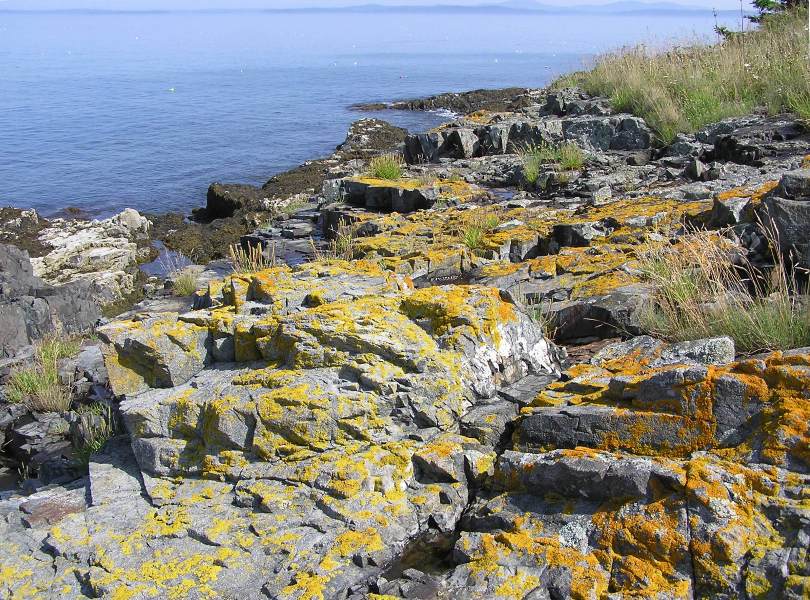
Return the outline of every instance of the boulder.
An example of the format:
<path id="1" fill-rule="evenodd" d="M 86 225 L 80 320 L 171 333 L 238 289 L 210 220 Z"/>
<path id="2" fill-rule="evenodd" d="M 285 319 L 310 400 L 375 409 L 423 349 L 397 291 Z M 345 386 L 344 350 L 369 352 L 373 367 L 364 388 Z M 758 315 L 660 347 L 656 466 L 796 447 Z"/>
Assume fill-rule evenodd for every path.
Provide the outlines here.
<path id="1" fill-rule="evenodd" d="M 776 194 L 791 200 L 804 200 L 810 202 L 810 169 L 805 168 L 784 173 L 782 176 Z"/>
<path id="2" fill-rule="evenodd" d="M 213 220 L 231 217 L 239 210 L 245 209 L 252 210 L 261 210 L 268 195 L 260 188 L 252 185 L 214 183 L 209 186 L 206 197 L 206 205 L 204 215 L 205 220 Z"/>
<path id="3" fill-rule="evenodd" d="M 802 262 L 810 247 L 810 200 L 793 200 L 771 195 L 764 200 L 760 208 L 760 214 L 763 221 L 777 232 L 782 251 L 793 253 L 792 260 L 799 262 L 801 266 L 810 266 L 808 263 Z"/>
<path id="4" fill-rule="evenodd" d="M 558 340 L 578 340 L 607 339 L 622 335 L 637 335 L 641 333 L 639 317 L 644 306 L 649 302 L 649 289 L 642 285 L 621 286 L 607 294 L 593 297 L 555 302 L 544 308 L 544 313 Z"/>
<path id="5" fill-rule="evenodd" d="M 713 204 L 710 222 L 710 226 L 719 228 L 736 225 L 749 221 L 753 216 L 753 211 L 750 210 L 751 204 L 750 198 L 743 197 L 731 198 L 721 198 L 715 197 Z"/>
<path id="6" fill-rule="evenodd" d="M 183 384 L 200 371 L 211 361 L 211 336 L 208 329 L 178 320 L 178 315 L 171 313 L 138 321 L 127 321 L 114 323 L 98 329 L 99 338 L 105 343 L 104 352 L 111 387 L 115 395 L 134 394 L 149 388 L 169 388 Z"/>
<path id="7" fill-rule="evenodd" d="M 411 182 L 406 183 L 368 178 L 356 178 L 343 180 L 343 188 L 347 202 L 373 210 L 406 213 L 421 209 L 426 209 L 432 207 L 438 197 L 438 193 L 434 186 L 426 186 Z"/>

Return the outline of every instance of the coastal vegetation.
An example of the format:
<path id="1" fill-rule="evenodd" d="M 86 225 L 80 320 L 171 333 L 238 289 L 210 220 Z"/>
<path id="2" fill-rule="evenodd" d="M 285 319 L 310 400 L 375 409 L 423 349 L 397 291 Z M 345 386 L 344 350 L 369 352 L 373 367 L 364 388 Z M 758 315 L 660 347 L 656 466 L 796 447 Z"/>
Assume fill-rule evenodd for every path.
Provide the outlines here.
<path id="1" fill-rule="evenodd" d="M 400 154 L 390 153 L 372 158 L 369 164 L 369 175 L 375 178 L 387 180 L 399 180 L 402 176 L 402 172 L 403 158 Z"/>
<path id="2" fill-rule="evenodd" d="M 483 247 L 484 238 L 486 234 L 491 233 L 500 223 L 500 219 L 497 214 L 489 212 L 484 212 L 480 213 L 476 211 L 473 216 L 463 224 L 462 238 L 465 246 L 469 249 L 474 251 Z"/>
<path id="3" fill-rule="evenodd" d="M 177 296 L 189 296 L 193 294 L 197 291 L 200 268 L 197 266 L 188 266 L 172 273 L 173 291 Z"/>
<path id="4" fill-rule="evenodd" d="M 585 159 L 583 151 L 573 142 L 567 142 L 560 145 L 555 145 L 544 142 L 538 144 L 530 144 L 525 146 L 519 151 L 522 159 L 523 175 L 526 182 L 531 185 L 536 185 L 540 175 L 542 166 L 548 164 L 556 165 L 563 171 L 579 170 L 584 165 Z"/>
<path id="5" fill-rule="evenodd" d="M 671 143 L 678 133 L 694 132 L 707 125 L 727 117 L 746 115 L 761 106 L 774 115 L 788 110 L 806 121 L 810 121 L 810 63 L 808 59 L 807 4 L 779 11 L 779 3 L 770 2 L 759 20 L 759 27 L 743 33 L 721 35 L 722 41 L 716 45 L 690 44 L 679 45 L 662 52 L 643 45 L 625 49 L 599 57 L 591 70 L 567 76 L 557 82 L 556 86 L 580 85 L 588 94 L 609 96 L 615 109 L 639 115 L 656 131 L 664 143 Z"/>
<path id="6" fill-rule="evenodd" d="M 114 412 L 109 405 L 100 403 L 81 406 L 78 411 L 84 427 L 84 437 L 80 440 L 74 440 L 74 446 L 79 464 L 86 468 L 89 464 L 92 455 L 102 450 L 108 441 L 115 436 L 119 428 Z"/>
<path id="7" fill-rule="evenodd" d="M 11 373 L 6 384 L 5 395 L 11 403 L 22 403 L 35 412 L 64 412 L 70 408 L 71 400 L 71 388 L 60 380 L 58 366 L 60 360 L 75 355 L 79 350 L 80 342 L 74 338 L 53 336 L 43 340 L 36 346 L 34 357 L 29 365 L 15 368 Z"/>
<path id="8" fill-rule="evenodd" d="M 275 248 L 273 247 L 270 259 L 266 258 L 261 247 L 257 245 L 248 245 L 246 248 L 240 244 L 232 244 L 229 248 L 229 255 L 233 268 L 234 272 L 246 274 L 254 273 L 275 266 Z"/>
<path id="9" fill-rule="evenodd" d="M 797 295 L 799 284 L 789 273 L 795 272 L 781 252 L 775 251 L 776 265 L 769 269 L 758 268 L 748 259 L 740 242 L 729 232 L 698 231 L 681 237 L 676 247 L 650 245 L 641 256 L 640 264 L 646 280 L 655 288 L 653 304 L 642 313 L 642 326 L 652 334 L 674 342 L 722 336 L 732 337 L 738 350 L 750 353 L 767 350 L 781 350 L 810 346 L 810 312 Z M 773 248 L 778 247 L 776 237 L 772 232 L 768 244 Z"/>

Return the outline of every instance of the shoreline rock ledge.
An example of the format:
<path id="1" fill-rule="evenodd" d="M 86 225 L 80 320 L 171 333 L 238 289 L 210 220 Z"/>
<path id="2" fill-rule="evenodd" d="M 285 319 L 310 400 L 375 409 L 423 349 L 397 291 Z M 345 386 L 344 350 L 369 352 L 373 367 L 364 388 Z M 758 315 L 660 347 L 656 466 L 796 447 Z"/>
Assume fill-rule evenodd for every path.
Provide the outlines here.
<path id="1" fill-rule="evenodd" d="M 361 175 L 374 151 L 365 144 L 295 174 L 324 188 L 256 236 L 269 243 L 311 231 L 318 216 L 324 226 L 350 224 L 353 230 L 315 261 L 213 278 L 188 301 L 148 304 L 98 329 L 99 344 L 71 372 L 103 371 L 126 434 L 90 457 L 87 477 L 67 485 L 40 485 L 28 496 L 0 492 L 0 595 L 13 598 L 360 600 L 423 599 L 623 600 L 638 599 L 807 600 L 810 592 L 810 347 L 743 356 L 727 336 L 672 344 L 643 335 L 641 312 L 655 306 L 657 291 L 643 272 L 647 252 L 674 250 L 695 227 L 717 230 L 717 239 L 734 232 L 734 251 L 769 270 L 774 258 L 761 224 L 777 229 L 785 254 L 808 261 L 810 135 L 792 116 L 731 118 L 663 148 L 650 148 L 646 125 L 632 117 L 610 114 L 605 100 L 570 91 L 550 94 L 502 114 L 471 115 L 410 142 L 434 162 L 403 165 L 399 179 L 380 181 Z M 565 169 L 558 160 L 540 161 L 532 175 L 517 150 L 524 144 L 576 142 L 582 155 Z M 245 217 L 250 197 L 231 216 L 210 225 L 222 229 Z M 0 415 L 0 432 L 18 432 L 12 416 Z M 545 337 L 549 329 L 570 354 Z M 365 132 L 392 133 L 369 124 Z"/>

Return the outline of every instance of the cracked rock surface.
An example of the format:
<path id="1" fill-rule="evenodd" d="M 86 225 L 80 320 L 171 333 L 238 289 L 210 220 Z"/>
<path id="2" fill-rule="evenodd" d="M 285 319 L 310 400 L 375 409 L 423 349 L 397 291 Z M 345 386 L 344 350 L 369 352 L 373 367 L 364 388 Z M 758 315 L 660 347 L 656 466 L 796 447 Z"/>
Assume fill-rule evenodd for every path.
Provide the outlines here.
<path id="1" fill-rule="evenodd" d="M 674 244 L 690 227 L 731 228 L 752 261 L 768 258 L 757 221 L 769 219 L 784 235 L 784 250 L 804 257 L 810 137 L 790 116 L 730 119 L 655 149 L 647 126 L 637 118 L 613 114 L 605 100 L 570 91 L 524 94 L 503 113 L 480 112 L 404 142 L 405 155 L 422 158 L 395 181 L 379 181 L 342 166 L 324 184 L 318 212 L 309 203 L 301 215 L 314 226 L 314 211 L 327 238 L 348 222 L 354 235 L 343 256 L 212 280 L 185 310 L 136 314 L 99 330 L 106 370 L 127 435 L 116 438 L 91 459 L 87 478 L 66 486 L 48 486 L 27 497 L 0 493 L 0 595 L 12 598 L 268 598 L 282 600 L 494 599 L 802 599 L 810 597 L 810 348 L 740 357 L 730 337 L 669 343 L 641 334 L 639 315 L 652 296 L 638 261 L 644 250 Z M 582 168 L 562 173 L 556 165 L 543 165 L 539 184 L 515 190 L 523 175 L 517 144 L 576 141 L 585 152 Z"/>

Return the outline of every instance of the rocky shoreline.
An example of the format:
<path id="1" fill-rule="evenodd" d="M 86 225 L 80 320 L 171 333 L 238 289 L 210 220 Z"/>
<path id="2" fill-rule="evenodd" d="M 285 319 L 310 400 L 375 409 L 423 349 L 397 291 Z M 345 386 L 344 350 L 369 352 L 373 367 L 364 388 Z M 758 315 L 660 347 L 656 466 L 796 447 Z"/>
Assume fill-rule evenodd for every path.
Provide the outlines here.
<path id="1" fill-rule="evenodd" d="M 674 248 L 696 230 L 714 232 L 765 273 L 773 273 L 777 256 L 789 256 L 798 281 L 810 266 L 810 131 L 792 115 L 731 118 L 663 146 L 643 120 L 577 90 L 514 90 L 444 95 L 387 106 L 417 110 L 445 108 L 465 114 L 430 132 L 410 133 L 373 118 L 357 121 L 334 154 L 272 178 L 263 187 L 213 183 L 205 207 L 192 215 L 141 215 L 129 210 L 105 221 L 44 220 L 31 211 L 1 209 L 0 237 L 0 385 L 32 357 L 32 345 L 47 335 L 92 332 L 77 356 L 59 360 L 59 376 L 72 391 L 69 411 L 41 413 L 9 400 L 0 386 L 0 591 L 10 598 L 270 598 L 287 600 L 481 598 L 548 599 L 807 598 L 810 593 L 810 348 L 743 352 L 729 336 L 673 342 L 650 335 L 644 319 L 657 297 L 641 261 L 650 250 Z M 181 297 L 175 274 L 144 280 L 139 266 L 155 260 L 154 240 L 196 262 L 196 294 Z M 262 265 L 234 271 L 225 259 L 232 243 L 263 249 Z M 370 172 L 370 159 L 393 151 L 405 159 L 397 178 L 383 179 Z M 81 463 L 76 459 L 99 418 L 116 434 Z M 567 163 L 558 156 L 531 163 L 527 155 L 565 147 L 578 151 Z M 81 407 L 105 406 L 91 418 Z M 15 470 L 28 474 L 20 489 Z"/>

